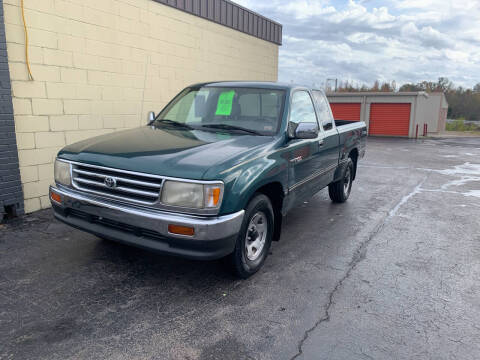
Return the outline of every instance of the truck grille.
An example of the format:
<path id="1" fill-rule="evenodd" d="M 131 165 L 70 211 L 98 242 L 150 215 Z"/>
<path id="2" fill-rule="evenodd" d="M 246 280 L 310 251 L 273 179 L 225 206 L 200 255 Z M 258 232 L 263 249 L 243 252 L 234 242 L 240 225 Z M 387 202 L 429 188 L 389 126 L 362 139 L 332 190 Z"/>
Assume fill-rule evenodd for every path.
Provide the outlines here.
<path id="1" fill-rule="evenodd" d="M 159 201 L 160 191 L 163 184 L 163 179 L 154 175 L 143 174 L 115 169 L 94 166 L 83 164 L 72 164 L 72 182 L 74 187 L 81 190 L 103 196 L 126 201 L 150 205 L 157 203 Z"/>

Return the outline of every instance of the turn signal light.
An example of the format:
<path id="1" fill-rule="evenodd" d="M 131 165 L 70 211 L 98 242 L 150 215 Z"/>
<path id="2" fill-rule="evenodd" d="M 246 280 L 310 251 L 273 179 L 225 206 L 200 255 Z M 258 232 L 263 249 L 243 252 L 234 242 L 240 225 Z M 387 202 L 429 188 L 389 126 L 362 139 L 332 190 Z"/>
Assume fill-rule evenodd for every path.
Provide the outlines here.
<path id="1" fill-rule="evenodd" d="M 207 196 L 206 203 L 207 207 L 217 207 L 219 204 L 221 189 L 218 187 L 207 188 Z"/>
<path id="2" fill-rule="evenodd" d="M 59 203 L 63 202 L 62 201 L 61 196 L 58 194 L 52 191 L 50 193 L 50 197 L 52 201 Z"/>
<path id="3" fill-rule="evenodd" d="M 188 236 L 193 236 L 194 234 L 194 228 L 190 227 L 177 225 L 170 224 L 169 223 L 168 228 L 169 233 Z"/>

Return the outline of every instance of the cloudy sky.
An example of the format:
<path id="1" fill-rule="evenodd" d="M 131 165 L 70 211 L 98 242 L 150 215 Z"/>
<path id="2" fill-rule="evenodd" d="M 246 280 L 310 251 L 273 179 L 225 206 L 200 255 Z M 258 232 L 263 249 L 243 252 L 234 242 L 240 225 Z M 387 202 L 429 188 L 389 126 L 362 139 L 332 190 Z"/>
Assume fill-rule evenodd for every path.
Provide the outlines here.
<path id="1" fill-rule="evenodd" d="M 443 75 L 458 85 L 470 87 L 480 82 L 480 0 L 275 0 L 234 0 L 240 4 L 283 24 L 283 45 L 280 49 L 279 80 L 321 86 L 328 77 L 370 84 L 376 79 L 383 81 L 397 80 L 397 84 L 427 80 L 435 81 Z"/>

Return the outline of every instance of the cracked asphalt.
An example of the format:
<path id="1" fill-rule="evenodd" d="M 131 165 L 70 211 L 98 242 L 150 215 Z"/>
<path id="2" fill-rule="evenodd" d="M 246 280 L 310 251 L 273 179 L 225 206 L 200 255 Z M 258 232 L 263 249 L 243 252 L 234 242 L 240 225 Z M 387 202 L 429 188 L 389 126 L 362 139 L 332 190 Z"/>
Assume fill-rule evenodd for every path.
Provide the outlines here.
<path id="1" fill-rule="evenodd" d="M 480 138 L 429 139 L 420 141 L 371 138 L 368 143 L 366 158 L 362 161 L 348 203 L 332 205 L 325 190 L 286 216 L 281 242 L 273 244 L 272 252 L 261 272 L 246 281 L 236 280 L 223 270 L 222 262 L 198 262 L 168 257 L 105 241 L 58 223 L 47 210 L 0 225 L 0 359 L 415 359 L 480 359 Z"/>

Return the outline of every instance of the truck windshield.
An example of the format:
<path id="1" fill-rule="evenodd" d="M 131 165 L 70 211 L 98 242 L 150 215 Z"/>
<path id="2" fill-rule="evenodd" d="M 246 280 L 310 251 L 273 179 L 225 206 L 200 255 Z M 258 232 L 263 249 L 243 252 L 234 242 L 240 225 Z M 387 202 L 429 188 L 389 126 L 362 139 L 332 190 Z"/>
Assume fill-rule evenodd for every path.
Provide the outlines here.
<path id="1" fill-rule="evenodd" d="M 284 100 L 284 90 L 234 87 L 200 87 L 198 88 L 188 88 L 178 95 L 155 119 L 155 124 L 161 126 L 177 126 L 183 128 L 200 129 L 210 131 L 234 132 L 269 136 L 276 134 L 280 128 L 281 116 Z"/>

